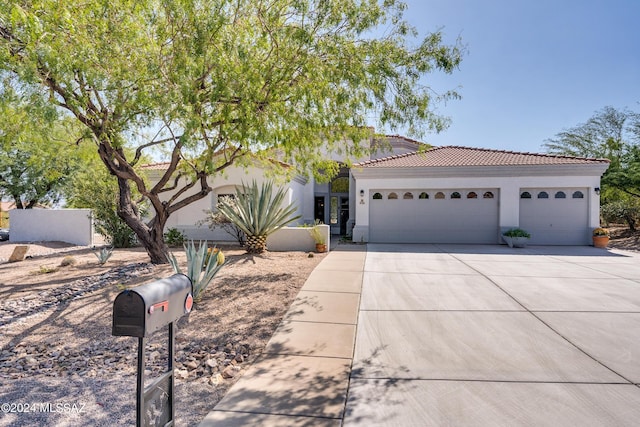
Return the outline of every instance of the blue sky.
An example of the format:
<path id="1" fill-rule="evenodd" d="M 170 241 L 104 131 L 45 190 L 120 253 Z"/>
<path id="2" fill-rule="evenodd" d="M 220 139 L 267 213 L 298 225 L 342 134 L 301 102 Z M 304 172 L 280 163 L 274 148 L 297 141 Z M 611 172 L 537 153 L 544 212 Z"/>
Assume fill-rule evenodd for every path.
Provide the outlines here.
<path id="1" fill-rule="evenodd" d="M 640 0 L 405 0 L 408 6 L 405 17 L 423 35 L 441 28 L 446 42 L 453 43 L 458 36 L 468 48 L 459 70 L 450 75 L 431 75 L 424 81 L 439 92 L 456 87 L 463 98 L 438 105 L 437 111 L 453 119 L 450 128 L 438 135 L 428 134 L 420 140 L 435 145 L 457 145 L 519 151 L 542 152 L 544 140 L 565 129 L 584 122 L 598 110 L 608 105 L 640 112 Z"/>

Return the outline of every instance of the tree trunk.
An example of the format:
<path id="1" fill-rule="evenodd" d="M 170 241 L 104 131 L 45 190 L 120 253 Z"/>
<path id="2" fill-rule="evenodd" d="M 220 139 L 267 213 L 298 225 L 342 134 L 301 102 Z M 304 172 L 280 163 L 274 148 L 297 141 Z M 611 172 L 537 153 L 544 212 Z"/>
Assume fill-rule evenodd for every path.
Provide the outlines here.
<path id="1" fill-rule="evenodd" d="M 164 208 L 162 212 L 157 212 L 156 216 L 149 226 L 140 217 L 139 212 L 131 197 L 131 192 L 127 180 L 122 178 L 118 178 L 119 191 L 118 210 L 118 214 L 134 232 L 150 257 L 150 262 L 154 264 L 168 264 L 168 247 L 164 241 L 163 235 L 164 227 L 168 218 L 168 214 Z"/>

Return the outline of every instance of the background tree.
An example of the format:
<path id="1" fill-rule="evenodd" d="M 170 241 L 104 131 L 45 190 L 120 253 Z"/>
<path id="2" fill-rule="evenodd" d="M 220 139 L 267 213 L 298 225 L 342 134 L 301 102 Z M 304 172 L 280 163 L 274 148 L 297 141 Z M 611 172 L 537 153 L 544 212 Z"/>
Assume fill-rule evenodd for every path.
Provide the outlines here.
<path id="1" fill-rule="evenodd" d="M 640 114 L 625 109 L 619 110 L 612 107 L 605 107 L 584 123 L 557 134 L 555 138 L 547 140 L 543 146 L 549 153 L 564 155 L 601 158 L 607 158 L 612 162 L 602 178 L 603 187 L 608 187 L 625 193 L 631 196 L 640 197 Z"/>
<path id="2" fill-rule="evenodd" d="M 132 247 L 136 242 L 136 237 L 131 228 L 117 215 L 118 205 L 118 186 L 117 179 L 104 168 L 94 150 L 87 152 L 88 146 L 82 146 L 83 162 L 82 167 L 65 186 L 65 192 L 66 206 L 70 208 L 92 208 L 95 228 L 97 232 L 104 236 L 107 242 L 114 247 L 119 248 Z"/>
<path id="3" fill-rule="evenodd" d="M 601 201 L 603 205 L 602 213 L 607 221 L 626 221 L 631 230 L 635 230 L 640 194 L 640 114 L 625 109 L 619 110 L 612 107 L 605 107 L 584 123 L 557 134 L 555 138 L 547 140 L 544 146 L 548 152 L 555 154 L 588 157 L 607 158 L 612 162 L 601 179 L 602 186 Z"/>
<path id="4" fill-rule="evenodd" d="M 340 147 L 348 155 L 358 155 L 363 149 L 356 143 L 367 136 L 370 116 L 377 115 L 379 127 L 407 127 L 411 136 L 422 130 L 442 130 L 448 122 L 433 113 L 433 102 L 458 96 L 454 91 L 437 95 L 424 84 L 426 74 L 435 71 L 451 72 L 460 64 L 461 47 L 443 45 L 439 31 L 410 46 L 418 34 L 403 21 L 404 4 L 398 1 L 336 0 L 212 0 L 200 2 L 162 1 L 59 2 L 51 0 L 15 1 L 0 0 L 0 66 L 27 82 L 40 83 L 50 91 L 52 103 L 72 115 L 88 129 L 104 165 L 118 181 L 118 213 L 144 245 L 153 263 L 166 263 L 167 248 L 163 240 L 163 229 L 171 213 L 207 195 L 211 190 L 207 178 L 234 163 L 242 163 L 249 153 L 259 157 L 281 152 L 282 159 L 305 169 L 321 158 L 323 151 Z M 146 149 L 164 149 L 170 164 L 159 181 L 151 187 L 135 169 Z M 135 187 L 151 207 L 151 220 L 144 219 L 131 191 Z M 376 28 L 385 31 L 382 37 L 372 37 Z M 133 155 L 127 155 L 127 146 L 133 148 Z"/>
<path id="5" fill-rule="evenodd" d="M 79 135 L 69 120 L 60 118 L 51 106 L 43 105 L 41 94 L 32 92 L 23 86 L 22 93 L 13 86 L 17 82 L 5 77 L 0 88 L 0 192 L 14 200 L 17 209 L 29 209 L 39 205 L 51 205 L 59 201 L 64 186 L 75 171 L 79 161 L 75 148 L 75 139 Z"/>

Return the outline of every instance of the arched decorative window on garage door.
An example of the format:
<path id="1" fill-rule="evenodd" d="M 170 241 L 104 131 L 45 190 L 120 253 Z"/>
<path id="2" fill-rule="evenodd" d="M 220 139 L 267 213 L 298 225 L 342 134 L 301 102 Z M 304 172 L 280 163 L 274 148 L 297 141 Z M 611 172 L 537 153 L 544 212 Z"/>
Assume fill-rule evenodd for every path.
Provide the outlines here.
<path id="1" fill-rule="evenodd" d="M 492 199 L 494 198 L 494 194 L 492 192 L 488 191 L 484 193 L 483 196 L 484 199 Z"/>
<path id="2" fill-rule="evenodd" d="M 458 192 L 453 192 L 451 195 L 451 199 L 461 199 L 461 194 Z"/>
<path id="3" fill-rule="evenodd" d="M 429 199 L 429 197 L 428 193 L 424 192 L 422 192 L 421 194 L 420 192 L 419 199 Z"/>
<path id="4" fill-rule="evenodd" d="M 566 198 L 566 194 L 562 191 L 558 191 L 557 193 L 556 191 L 555 198 L 558 199 L 564 199 Z"/>
<path id="5" fill-rule="evenodd" d="M 520 198 L 523 199 L 530 199 L 532 198 L 530 193 L 526 191 L 524 192 L 522 192 Z"/>
<path id="6" fill-rule="evenodd" d="M 548 193 L 546 191 L 542 191 L 538 193 L 537 198 L 540 199 L 548 199 L 549 197 Z"/>
<path id="7" fill-rule="evenodd" d="M 580 191 L 576 191 L 572 194 L 572 198 L 576 199 L 580 199 L 584 198 L 584 194 Z"/>
<path id="8" fill-rule="evenodd" d="M 467 199 L 476 199 L 478 198 L 477 193 L 473 192 L 469 192 L 467 195 Z"/>
<path id="9" fill-rule="evenodd" d="M 393 192 L 389 194 L 387 198 L 391 200 L 393 200 L 398 199 L 398 195 L 394 192 Z"/>
<path id="10" fill-rule="evenodd" d="M 377 192 L 375 194 L 374 192 L 373 199 L 375 200 L 379 200 L 383 198 L 381 193 Z"/>
<path id="11" fill-rule="evenodd" d="M 404 192 L 403 199 L 405 199 L 409 200 L 414 198 L 413 194 L 410 192 L 406 192 L 405 194 Z"/>
<path id="12" fill-rule="evenodd" d="M 445 196 L 443 192 L 437 192 L 435 195 L 435 199 L 445 199 Z"/>

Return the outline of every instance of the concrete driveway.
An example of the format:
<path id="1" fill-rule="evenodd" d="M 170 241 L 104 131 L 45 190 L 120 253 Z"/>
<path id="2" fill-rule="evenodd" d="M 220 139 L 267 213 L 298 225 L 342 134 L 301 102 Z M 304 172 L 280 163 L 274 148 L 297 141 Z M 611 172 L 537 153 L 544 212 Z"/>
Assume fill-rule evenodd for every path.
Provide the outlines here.
<path id="1" fill-rule="evenodd" d="M 315 268 L 263 353 L 203 421 L 201 427 L 260 425 L 273 427 L 468 426 L 636 426 L 640 420 L 640 254 L 587 247 L 535 247 L 514 250 L 505 246 L 455 245 L 368 245 L 340 245 Z"/>
<path id="2" fill-rule="evenodd" d="M 515 425 L 556 426 L 574 425 L 587 426 L 639 425 L 640 416 L 640 254 L 602 250 L 589 247 L 536 247 L 513 249 L 503 246 L 419 245 L 370 245 L 366 257 L 354 357 L 343 425 L 348 427 L 380 425 L 391 426 L 511 426 Z"/>

